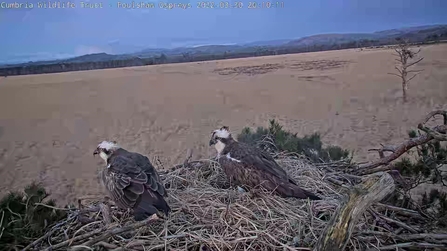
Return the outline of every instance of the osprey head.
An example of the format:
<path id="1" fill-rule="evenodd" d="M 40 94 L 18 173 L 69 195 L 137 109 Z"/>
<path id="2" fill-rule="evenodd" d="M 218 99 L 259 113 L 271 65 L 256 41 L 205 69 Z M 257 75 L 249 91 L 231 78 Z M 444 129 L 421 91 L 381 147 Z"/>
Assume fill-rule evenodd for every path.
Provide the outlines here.
<path id="1" fill-rule="evenodd" d="M 97 147 L 93 153 L 93 156 L 99 154 L 101 158 L 107 162 L 107 159 L 113 154 L 115 150 L 119 149 L 120 147 L 118 146 L 116 141 L 102 141 Z"/>
<path id="2" fill-rule="evenodd" d="M 228 126 L 224 126 L 219 129 L 213 131 L 209 142 L 209 146 L 211 146 L 219 142 L 225 141 L 225 139 L 230 139 L 231 137 L 231 133 L 229 132 L 229 128 Z"/>
<path id="3" fill-rule="evenodd" d="M 214 145 L 216 149 L 219 154 L 222 152 L 225 147 L 225 145 L 230 141 L 228 140 L 232 140 L 232 137 L 228 126 L 224 126 L 219 129 L 213 131 L 209 142 L 209 146 L 210 146 Z"/>

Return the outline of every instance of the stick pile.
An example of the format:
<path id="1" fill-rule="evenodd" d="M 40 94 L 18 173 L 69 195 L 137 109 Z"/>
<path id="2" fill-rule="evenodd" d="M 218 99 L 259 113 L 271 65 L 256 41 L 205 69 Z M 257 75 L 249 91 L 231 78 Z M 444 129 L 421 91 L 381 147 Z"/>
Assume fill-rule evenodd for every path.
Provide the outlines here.
<path id="1" fill-rule="evenodd" d="M 164 219 L 162 215 L 139 222 L 134 222 L 127 212 L 120 211 L 109 201 L 92 202 L 69 210 L 67 218 L 55 225 L 43 236 L 28 246 L 25 250 L 188 250 L 311 250 L 323 237 L 321 236 L 337 209 L 352 187 L 363 178 L 335 170 L 351 165 L 347 161 L 320 165 L 316 165 L 298 156 L 280 154 L 277 158 L 278 163 L 304 188 L 321 195 L 324 199 L 320 201 L 312 201 L 283 198 L 270 194 L 266 191 L 242 192 L 230 187 L 218 164 L 212 160 L 188 161 L 161 175 L 169 193 L 168 202 L 173 210 L 171 215 Z M 380 203 L 376 203 L 363 213 L 356 225 L 347 246 L 347 250 L 395 250 L 407 247 L 430 248 L 447 248 L 447 232 L 442 233 L 436 229 L 436 220 L 418 212 Z"/>

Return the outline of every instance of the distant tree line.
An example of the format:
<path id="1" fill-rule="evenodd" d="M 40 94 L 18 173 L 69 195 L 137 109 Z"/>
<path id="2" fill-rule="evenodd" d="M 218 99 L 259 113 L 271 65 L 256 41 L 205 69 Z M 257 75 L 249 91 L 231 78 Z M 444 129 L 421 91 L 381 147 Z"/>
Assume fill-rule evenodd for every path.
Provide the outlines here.
<path id="1" fill-rule="evenodd" d="M 9 67 L 0 68 L 0 76 L 24 75 L 33 74 L 55 73 L 73 71 L 93 70 L 97 69 L 118 68 L 123 67 L 138 66 L 142 66 L 147 64 L 145 60 L 138 58 L 131 58 L 133 59 L 113 60 L 108 61 L 88 62 L 76 62 L 58 63 L 35 65 L 24 65 Z"/>
<path id="2" fill-rule="evenodd" d="M 425 39 L 426 42 L 432 41 L 434 42 L 438 42 L 442 40 L 447 40 L 447 32 L 443 32 L 445 33 L 437 34 L 428 35 Z"/>
<path id="3" fill-rule="evenodd" d="M 362 40 L 339 43 L 314 44 L 307 46 L 289 44 L 281 46 L 270 46 L 248 47 L 233 51 L 220 52 L 220 53 L 200 51 L 192 53 L 184 53 L 176 55 L 171 55 L 161 54 L 146 58 L 142 58 L 136 57 L 128 59 L 90 62 L 73 62 L 55 63 L 36 65 L 31 64 L 27 65 L 8 66 L 0 67 L 0 76 L 24 75 L 31 74 L 56 73 L 60 72 L 115 68 L 137 66 L 173 63 L 198 62 L 203 61 L 241 58 L 300 53 L 335 50 L 355 48 L 374 47 L 396 44 L 396 39 L 386 39 L 378 40 L 362 39 Z M 420 44 L 428 43 L 433 41 L 437 42 L 447 39 L 447 31 L 446 33 L 431 35 L 427 36 Z"/>
<path id="4" fill-rule="evenodd" d="M 146 59 L 146 65 L 158 64 L 175 63 L 196 62 L 213 60 L 232 59 L 252 57 L 266 56 L 310 52 L 323 51 L 344 49 L 353 48 L 368 47 L 378 45 L 379 41 L 377 40 L 371 40 L 363 39 L 365 40 L 355 41 L 347 43 L 326 45 L 314 45 L 305 47 L 301 46 L 296 46 L 290 45 L 270 47 L 267 46 L 263 47 L 248 47 L 238 51 L 228 51 L 221 53 L 198 52 L 196 53 L 183 53 L 180 55 L 169 55 L 161 54 L 161 55 Z"/>

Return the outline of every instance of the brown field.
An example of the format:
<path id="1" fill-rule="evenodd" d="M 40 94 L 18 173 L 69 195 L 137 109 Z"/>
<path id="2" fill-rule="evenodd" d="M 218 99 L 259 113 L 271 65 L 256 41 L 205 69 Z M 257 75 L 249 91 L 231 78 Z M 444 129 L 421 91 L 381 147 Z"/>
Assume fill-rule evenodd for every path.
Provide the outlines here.
<path id="1" fill-rule="evenodd" d="M 237 133 L 245 126 L 265 126 L 270 118 L 276 118 L 288 129 L 301 135 L 318 131 L 322 133 L 324 142 L 339 145 L 356 151 L 356 160 L 372 159 L 377 155 L 367 153 L 368 148 L 375 147 L 382 143 L 396 143 L 403 139 L 420 118 L 432 109 L 447 108 L 447 45 L 423 46 L 421 54 L 425 59 L 416 67 L 426 69 L 410 83 L 409 102 L 402 105 L 399 79 L 386 73 L 393 71 L 394 58 L 390 49 L 358 51 L 358 49 L 243 59 L 167 65 L 10 77 L 0 79 L 0 181 L 2 194 L 12 189 L 20 189 L 32 180 L 40 180 L 61 203 L 74 201 L 78 196 L 99 194 L 101 190 L 96 174 L 103 164 L 99 158 L 93 158 L 92 153 L 97 144 L 104 139 L 117 140 L 123 147 L 160 159 L 165 168 L 182 161 L 189 147 L 193 149 L 195 158 L 206 158 L 213 153 L 207 145 L 211 131 L 222 125 L 229 125 L 233 132 Z"/>

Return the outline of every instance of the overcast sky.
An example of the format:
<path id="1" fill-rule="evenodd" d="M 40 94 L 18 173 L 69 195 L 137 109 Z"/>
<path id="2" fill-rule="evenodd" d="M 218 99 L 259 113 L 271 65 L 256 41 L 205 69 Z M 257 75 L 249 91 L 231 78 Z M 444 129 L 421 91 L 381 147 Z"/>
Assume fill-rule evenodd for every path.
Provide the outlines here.
<path id="1" fill-rule="evenodd" d="M 132 9 L 118 8 L 118 0 L 104 1 L 86 0 L 91 4 L 102 4 L 102 9 L 87 9 L 81 7 L 81 1 L 71 0 L 77 7 L 70 9 L 48 9 L 38 8 L 38 1 L 28 0 L 28 4 L 33 2 L 34 8 L 8 9 L 0 8 L 0 62 L 5 62 L 53 59 L 69 57 L 98 52 L 115 53 L 130 52 L 152 47 L 171 47 L 210 44 L 222 44 L 291 38 L 295 38 L 324 33 L 372 32 L 386 29 L 433 24 L 447 24 L 447 1 L 439 0 L 282 0 L 284 7 L 257 9 L 247 9 L 249 1 L 242 1 L 244 8 L 218 9 L 198 9 L 196 5 L 197 1 L 189 0 L 169 0 L 165 1 L 147 0 L 142 2 L 149 4 L 154 4 L 155 8 L 147 9 Z M 191 8 L 183 9 L 177 8 L 168 10 L 159 7 L 161 2 L 190 4 Z M 131 3 L 131 0 L 121 0 L 120 4 Z M 4 4 L 15 1 L 0 1 L 5 8 Z M 26 1 L 14 0 L 19 3 Z M 233 4 L 237 1 L 227 1 Z M 226 1 L 213 1 L 217 3 Z"/>

